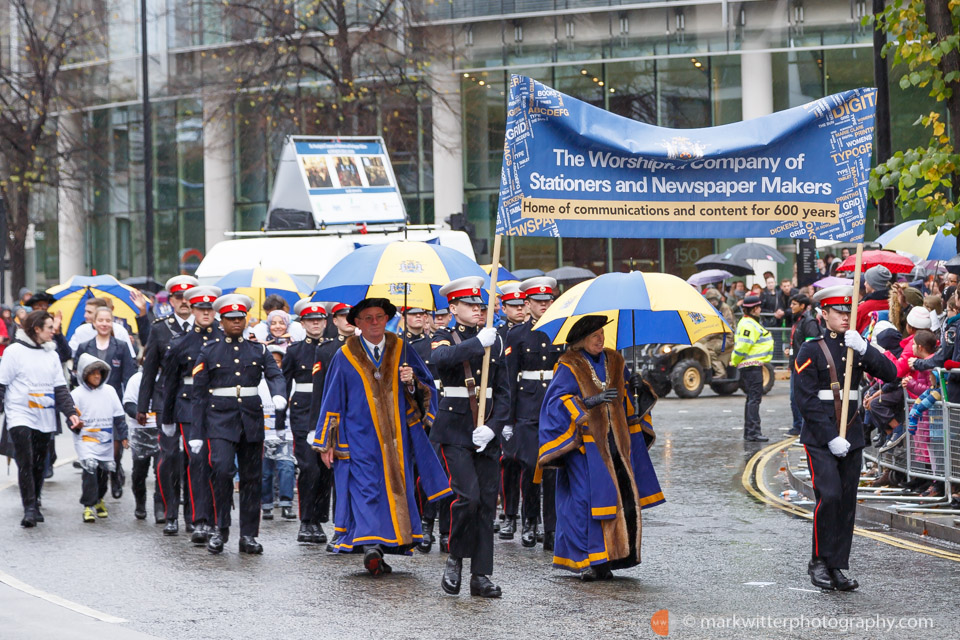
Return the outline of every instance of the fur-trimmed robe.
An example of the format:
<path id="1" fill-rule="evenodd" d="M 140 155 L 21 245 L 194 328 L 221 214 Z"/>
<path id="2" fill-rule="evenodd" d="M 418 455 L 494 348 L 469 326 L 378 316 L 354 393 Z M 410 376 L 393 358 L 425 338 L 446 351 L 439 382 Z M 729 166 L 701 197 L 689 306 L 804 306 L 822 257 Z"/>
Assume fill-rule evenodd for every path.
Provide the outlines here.
<path id="1" fill-rule="evenodd" d="M 569 351 L 560 358 L 541 409 L 539 463 L 541 467 L 557 467 L 557 522 L 554 562 L 556 567 L 579 572 L 590 566 L 607 563 L 610 569 L 628 568 L 639 563 L 642 532 L 641 510 L 665 502 L 647 450 L 655 438 L 646 408 L 642 417 L 637 415 L 631 396 L 625 392 L 625 381 L 629 376 L 621 354 L 606 348 L 596 364 L 582 350 Z M 619 400 L 586 410 L 583 399 L 603 392 L 593 379 L 592 369 L 599 381 L 618 391 Z"/>
<path id="2" fill-rule="evenodd" d="M 341 537 L 336 551 L 348 553 L 369 545 L 380 544 L 386 553 L 403 553 L 422 540 L 421 521 L 415 496 L 414 461 L 418 467 L 425 492 L 431 501 L 451 495 L 449 483 L 423 428 L 431 424 L 437 410 L 434 381 L 426 366 L 413 348 L 405 349 L 396 335 L 387 332 L 380 367 L 376 367 L 359 337 L 350 337 L 333 359 L 326 375 L 321 409 L 313 444 L 324 452 L 332 447 L 335 452 L 334 472 L 337 495 L 335 526 Z M 410 394 L 398 378 L 403 355 L 416 376 L 416 393 Z"/>

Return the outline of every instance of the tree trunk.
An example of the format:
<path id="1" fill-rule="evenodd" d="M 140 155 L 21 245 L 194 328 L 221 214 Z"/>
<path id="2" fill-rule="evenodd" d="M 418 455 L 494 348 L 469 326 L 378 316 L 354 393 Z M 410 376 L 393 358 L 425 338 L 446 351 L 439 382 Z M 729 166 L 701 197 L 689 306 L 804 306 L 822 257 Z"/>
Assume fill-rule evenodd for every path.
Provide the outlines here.
<path id="1" fill-rule="evenodd" d="M 6 195 L 8 199 L 7 204 L 8 232 L 10 236 L 8 243 L 9 266 L 11 285 L 11 297 L 15 300 L 20 290 L 25 284 L 25 242 L 28 223 L 29 187 L 19 187 L 15 186 L 7 190 Z"/>

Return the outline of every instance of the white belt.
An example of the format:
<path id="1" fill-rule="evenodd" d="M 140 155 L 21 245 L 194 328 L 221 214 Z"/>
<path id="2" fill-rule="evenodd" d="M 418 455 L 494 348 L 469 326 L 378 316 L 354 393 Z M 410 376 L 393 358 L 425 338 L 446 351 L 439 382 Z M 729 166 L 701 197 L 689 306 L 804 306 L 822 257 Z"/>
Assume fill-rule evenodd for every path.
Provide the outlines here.
<path id="1" fill-rule="evenodd" d="M 231 387 L 215 388 L 210 390 L 210 395 L 225 397 L 246 397 L 257 396 L 259 395 L 259 391 L 257 387 L 243 387 L 238 385 L 238 386 Z"/>
<path id="2" fill-rule="evenodd" d="M 818 390 L 818 399 L 826 401 L 833 401 L 834 399 L 833 390 Z M 859 400 L 859 390 L 850 390 L 849 395 L 849 400 Z M 842 391 L 841 393 L 841 399 L 842 397 Z"/>
<path id="3" fill-rule="evenodd" d="M 439 391 L 442 387 L 442 383 L 439 379 L 435 379 L 435 386 Z"/>
<path id="4" fill-rule="evenodd" d="M 194 382 L 194 378 L 191 376 L 187 376 L 182 379 L 183 384 L 186 385 L 192 385 Z"/>
<path id="5" fill-rule="evenodd" d="M 443 393 L 444 397 L 453 398 L 469 398 L 469 393 L 467 387 L 443 387 Z M 492 398 L 492 388 L 486 388 L 486 394 L 487 398 Z"/>
<path id="6" fill-rule="evenodd" d="M 313 389 L 313 383 L 295 383 L 293 387 L 294 392 L 312 393 Z"/>
<path id="7" fill-rule="evenodd" d="M 553 370 L 529 370 L 527 371 L 522 371 L 520 375 L 520 379 L 529 380 L 536 380 L 543 381 L 552 380 L 553 376 Z"/>

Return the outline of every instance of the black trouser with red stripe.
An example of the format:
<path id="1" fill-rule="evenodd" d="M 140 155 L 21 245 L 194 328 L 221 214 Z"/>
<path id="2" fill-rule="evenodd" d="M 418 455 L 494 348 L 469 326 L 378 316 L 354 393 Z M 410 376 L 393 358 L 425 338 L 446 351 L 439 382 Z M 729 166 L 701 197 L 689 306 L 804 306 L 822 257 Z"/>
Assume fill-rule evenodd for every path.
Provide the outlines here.
<path id="1" fill-rule="evenodd" d="M 213 493 L 212 475 L 208 442 L 204 441 L 200 453 L 195 455 L 190 451 L 186 434 L 183 434 L 183 446 L 188 464 L 185 495 L 187 502 L 184 511 L 184 516 L 195 525 L 203 523 L 211 525 L 215 524 L 215 507 Z"/>
<path id="2" fill-rule="evenodd" d="M 167 521 L 177 519 L 180 504 L 181 470 L 184 463 L 180 450 L 181 426 L 177 425 L 172 436 L 166 435 L 161 427 L 158 434 L 159 452 L 156 472 Z M 188 519 L 185 506 L 184 518 Z"/>
<path id="3" fill-rule="evenodd" d="M 501 471 L 501 499 L 504 515 L 508 517 L 516 517 L 518 513 L 520 498 L 520 492 L 522 473 L 522 467 L 518 461 L 503 454 L 500 459 Z"/>
<path id="4" fill-rule="evenodd" d="M 257 536 L 259 531 L 261 495 L 263 440 L 252 442 L 247 440 L 245 432 L 241 434 L 239 443 L 213 437 L 207 441 L 210 452 L 210 462 L 213 474 L 213 484 L 216 507 L 217 527 L 222 530 L 231 527 L 231 509 L 233 504 L 235 459 L 239 468 L 239 515 L 241 536 Z"/>
<path id="5" fill-rule="evenodd" d="M 471 447 L 441 444 L 439 448 L 442 462 L 449 475 L 454 498 L 449 508 L 450 520 L 449 548 L 451 557 L 471 559 L 471 573 L 478 575 L 491 575 L 493 571 L 493 529 L 499 485 L 498 449 L 494 446 L 489 446 L 482 452 L 478 453 Z"/>
<path id="6" fill-rule="evenodd" d="M 857 495 L 862 459 L 862 448 L 851 450 L 842 458 L 835 457 L 826 446 L 803 445 L 806 452 L 816 499 L 813 522 L 813 543 L 812 556 L 822 558 L 830 569 L 848 569 L 855 521 Z"/>
<path id="7" fill-rule="evenodd" d="M 454 498 L 443 498 L 432 503 L 438 516 L 438 532 L 440 536 L 449 536 L 450 533 L 451 519 L 450 505 Z M 443 462 L 442 451 L 442 445 L 435 443 L 431 443 L 433 446 L 439 459 Z M 450 480 L 450 472 L 445 463 L 444 467 L 448 480 Z"/>
<path id="8" fill-rule="evenodd" d="M 304 523 L 319 524 L 328 522 L 330 512 L 333 471 L 325 466 L 321 460 L 320 454 L 313 449 L 308 441 L 313 437 L 311 433 L 298 434 L 294 432 L 293 449 L 299 471 L 297 482 L 300 521 Z"/>
<path id="9" fill-rule="evenodd" d="M 523 495 L 522 513 L 523 521 L 535 524 L 539 520 L 542 494 L 542 518 L 544 532 L 554 532 L 556 528 L 556 469 L 542 469 L 542 480 L 540 484 L 534 483 L 535 469 L 524 466 L 521 477 L 521 487 Z"/>

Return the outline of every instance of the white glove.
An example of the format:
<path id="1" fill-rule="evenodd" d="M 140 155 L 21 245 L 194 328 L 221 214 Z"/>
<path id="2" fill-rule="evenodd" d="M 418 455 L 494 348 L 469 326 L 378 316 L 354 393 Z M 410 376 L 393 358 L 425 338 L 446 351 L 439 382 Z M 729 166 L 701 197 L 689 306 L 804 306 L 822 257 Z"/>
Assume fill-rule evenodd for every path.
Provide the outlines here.
<path id="1" fill-rule="evenodd" d="M 828 447 L 833 455 L 837 457 L 844 457 L 850 449 L 851 445 L 846 439 L 839 436 L 828 442 Z"/>
<path id="2" fill-rule="evenodd" d="M 844 335 L 844 342 L 845 346 L 851 348 L 862 356 L 865 354 L 868 346 L 867 343 L 861 335 L 855 329 L 848 329 Z"/>
<path id="3" fill-rule="evenodd" d="M 482 425 L 473 430 L 472 436 L 473 443 L 478 449 L 478 453 L 483 451 L 490 441 L 495 437 L 495 433 L 487 425 Z"/>
<path id="4" fill-rule="evenodd" d="M 509 441 L 513 435 L 514 431 L 512 425 L 507 425 L 503 427 L 502 434 L 504 441 Z"/>
<path id="5" fill-rule="evenodd" d="M 497 332 L 495 328 L 491 327 L 485 327 L 478 332 L 477 337 L 484 348 L 489 347 L 493 345 L 496 340 Z"/>
<path id="6" fill-rule="evenodd" d="M 173 437 L 176 431 L 176 424 L 162 424 L 161 429 L 164 435 L 168 437 Z"/>
<path id="7" fill-rule="evenodd" d="M 199 455 L 203 445 L 203 440 L 191 440 L 187 443 L 192 454 Z"/>
<path id="8" fill-rule="evenodd" d="M 272 399 L 276 411 L 282 411 L 286 409 L 287 405 L 287 401 L 285 397 L 278 395 L 274 395 Z"/>

